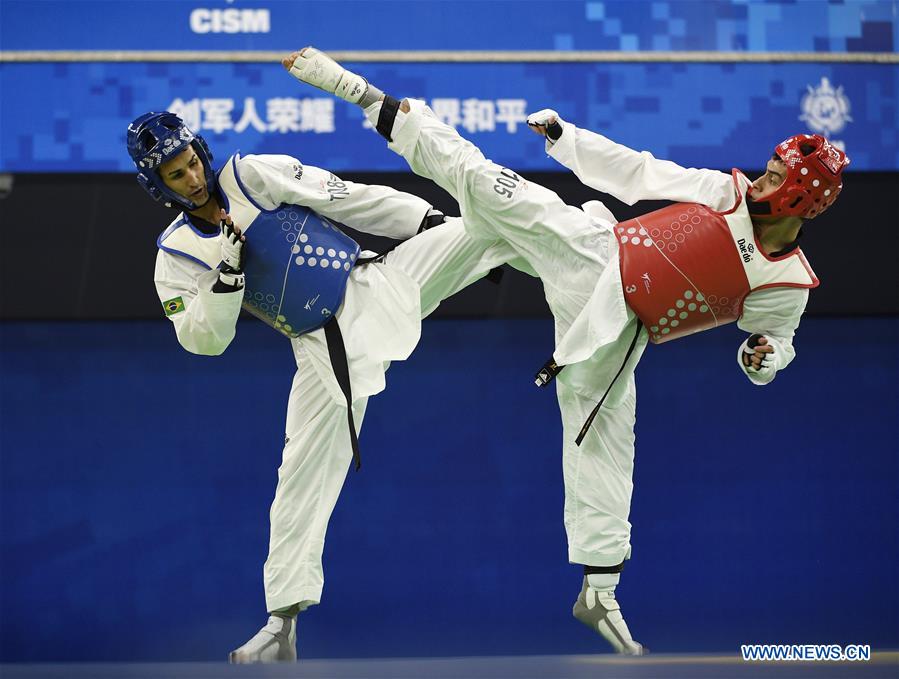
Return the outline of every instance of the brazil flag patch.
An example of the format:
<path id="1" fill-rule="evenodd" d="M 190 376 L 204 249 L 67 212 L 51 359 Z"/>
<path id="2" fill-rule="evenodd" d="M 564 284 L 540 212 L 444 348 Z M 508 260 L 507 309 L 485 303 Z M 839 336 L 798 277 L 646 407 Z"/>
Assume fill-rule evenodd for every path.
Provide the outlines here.
<path id="1" fill-rule="evenodd" d="M 166 316 L 171 316 L 185 310 L 185 307 L 181 296 L 162 302 L 165 312 Z"/>

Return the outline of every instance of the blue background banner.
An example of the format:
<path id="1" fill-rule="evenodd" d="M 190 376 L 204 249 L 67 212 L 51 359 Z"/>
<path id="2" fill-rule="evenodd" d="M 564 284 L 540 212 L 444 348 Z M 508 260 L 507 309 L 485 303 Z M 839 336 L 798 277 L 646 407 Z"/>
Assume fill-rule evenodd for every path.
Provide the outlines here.
<path id="1" fill-rule="evenodd" d="M 446 0 L 442 1 L 394 0 L 385 3 L 362 0 L 299 1 L 147 0 L 3 0 L 0 40 L 4 50 L 293 50 L 310 43 L 331 50 L 641 50 L 806 51 L 822 52 L 893 51 L 899 43 L 895 0 L 716 0 L 710 3 L 691 0 L 554 0 L 507 1 Z"/>
<path id="2" fill-rule="evenodd" d="M 852 159 L 852 170 L 894 170 L 899 168 L 899 141 L 897 137 L 897 98 L 899 66 L 868 64 L 747 64 L 595 63 L 539 64 L 358 63 L 347 64 L 393 95 L 422 97 L 497 162 L 523 171 L 560 169 L 544 152 L 541 140 L 526 129 L 525 114 L 547 107 L 557 109 L 564 119 L 602 133 L 619 142 L 687 166 L 761 168 L 777 141 L 797 132 L 821 132 L 845 148 Z M 19 172 L 101 172 L 134 170 L 124 148 L 125 129 L 134 117 L 149 110 L 174 109 L 205 136 L 221 158 L 238 149 L 245 153 L 286 153 L 334 171 L 361 170 L 405 171 L 406 166 L 368 129 L 360 110 L 290 78 L 277 63 L 33 63 L 1 65 L 0 84 L 5 95 L 0 102 L 0 170 Z"/>

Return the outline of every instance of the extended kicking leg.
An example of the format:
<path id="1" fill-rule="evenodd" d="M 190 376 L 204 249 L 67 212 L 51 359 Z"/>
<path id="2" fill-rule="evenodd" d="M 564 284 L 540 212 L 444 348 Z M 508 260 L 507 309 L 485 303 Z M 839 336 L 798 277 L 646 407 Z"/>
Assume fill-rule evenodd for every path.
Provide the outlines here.
<path id="1" fill-rule="evenodd" d="M 364 107 L 366 114 L 379 133 L 390 141 L 390 148 L 404 157 L 415 173 L 433 180 L 459 202 L 466 231 L 475 238 L 504 239 L 541 279 L 560 334 L 565 331 L 573 318 L 587 302 L 606 263 L 602 255 L 607 249 L 606 234 L 596 227 L 584 212 L 566 204 L 553 192 L 487 159 L 477 147 L 463 138 L 451 127 L 441 123 L 421 101 L 412 100 L 398 101 L 382 93 L 326 55 L 312 48 L 288 55 L 282 62 L 294 77 Z"/>

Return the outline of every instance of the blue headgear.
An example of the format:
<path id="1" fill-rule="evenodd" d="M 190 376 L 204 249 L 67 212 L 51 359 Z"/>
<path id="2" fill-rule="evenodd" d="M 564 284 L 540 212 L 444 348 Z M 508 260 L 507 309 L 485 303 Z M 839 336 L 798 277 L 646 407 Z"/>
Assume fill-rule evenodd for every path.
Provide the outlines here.
<path id="1" fill-rule="evenodd" d="M 207 186 L 207 190 L 210 194 L 214 191 L 216 178 L 211 164 L 213 157 L 204 139 L 190 130 L 178 115 L 168 112 L 150 112 L 140 116 L 129 125 L 127 133 L 127 149 L 138 170 L 137 181 L 156 201 L 162 202 L 171 207 L 176 204 L 190 211 L 201 207 L 192 201 L 180 195 L 165 185 L 158 171 L 159 166 L 164 162 L 178 155 L 192 146 L 203 164 Z"/>

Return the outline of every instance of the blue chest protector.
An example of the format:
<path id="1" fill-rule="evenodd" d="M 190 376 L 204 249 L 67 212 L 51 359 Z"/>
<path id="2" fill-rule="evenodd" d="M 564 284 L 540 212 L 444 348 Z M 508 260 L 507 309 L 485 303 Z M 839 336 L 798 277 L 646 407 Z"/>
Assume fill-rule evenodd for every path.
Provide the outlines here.
<path id="1" fill-rule="evenodd" d="M 247 235 L 245 263 L 246 286 L 243 303 L 246 310 L 289 337 L 296 337 L 322 327 L 336 312 L 342 302 L 350 272 L 360 252 L 360 246 L 327 220 L 308 208 L 295 205 L 282 205 L 273 211 L 266 211 L 254 201 L 239 178 L 236 155 L 231 157 L 219 175 L 219 184 L 229 203 L 228 211 Z"/>
<path id="2" fill-rule="evenodd" d="M 294 205 L 282 205 L 277 212 L 261 212 L 247 228 L 248 238 L 245 264 L 246 286 L 243 303 L 245 309 L 287 336 L 295 337 L 322 327 L 338 309 L 342 302 L 351 268 L 359 255 L 360 247 L 355 241 L 312 210 Z"/>
<path id="3" fill-rule="evenodd" d="M 240 179 L 235 154 L 220 172 L 218 180 L 229 213 L 247 236 L 244 270 L 246 279 L 243 308 L 286 336 L 293 338 L 322 327 L 337 311 L 342 303 L 350 273 L 359 255 L 360 246 L 336 226 L 309 208 L 296 205 L 282 205 L 272 211 L 265 210 L 254 201 Z M 158 245 L 163 250 L 187 257 L 209 268 L 215 268 L 219 262 L 219 235 L 207 236 L 196 231 L 184 220 L 175 224 L 160 236 Z"/>

